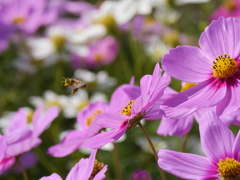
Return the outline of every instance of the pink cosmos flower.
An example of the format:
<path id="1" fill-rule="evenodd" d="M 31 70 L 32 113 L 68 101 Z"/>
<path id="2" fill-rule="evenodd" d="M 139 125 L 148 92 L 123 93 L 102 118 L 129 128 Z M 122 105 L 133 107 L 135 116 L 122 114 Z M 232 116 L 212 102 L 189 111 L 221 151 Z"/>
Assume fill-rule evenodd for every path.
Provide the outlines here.
<path id="1" fill-rule="evenodd" d="M 89 45 L 86 55 L 82 56 L 84 57 L 79 57 L 77 54 L 73 55 L 73 64 L 74 68 L 84 67 L 88 67 L 92 68 L 100 65 L 104 65 L 111 64 L 115 59 L 118 53 L 119 46 L 118 43 L 115 38 L 111 36 L 107 36 L 107 37 L 101 39 Z"/>
<path id="2" fill-rule="evenodd" d="M 56 11 L 52 10 L 51 11 L 47 9 L 47 1 L 45 0 L 37 0 L 39 1 L 31 0 L 9 0 L 7 1 L 1 1 L 0 4 L 1 8 L 0 9 L 0 20 L 6 24 L 10 26 L 12 26 L 23 31 L 27 33 L 32 33 L 36 31 L 41 25 L 46 25 L 51 23 L 56 19 L 57 13 Z"/>
<path id="3" fill-rule="evenodd" d="M 164 102 L 163 106 L 161 107 L 165 112 L 167 117 L 172 118 L 183 118 L 196 111 L 196 109 L 216 106 L 216 111 L 217 115 L 228 114 L 237 110 L 240 105 L 240 99 L 238 96 L 240 89 L 240 73 L 239 69 L 240 65 L 240 37 L 238 30 L 240 27 L 240 22 L 233 18 L 225 18 L 221 17 L 218 21 L 214 20 L 205 30 L 202 34 L 199 41 L 201 48 L 188 46 L 179 46 L 175 49 L 171 49 L 168 54 L 164 55 L 162 62 L 163 69 L 171 76 L 185 82 L 198 83 L 197 85 L 183 92 Z"/>
<path id="4" fill-rule="evenodd" d="M 138 95 L 138 91 L 133 89 L 132 85 L 124 86 L 125 87 L 131 87 L 125 90 L 121 87 L 122 90 L 112 96 L 111 100 L 111 104 L 110 106 L 112 109 L 111 113 L 103 113 L 98 115 L 97 123 L 104 128 L 110 128 L 113 130 L 101 133 L 84 142 L 82 146 L 88 148 L 97 149 L 110 142 L 113 142 L 119 139 L 125 132 L 129 128 L 134 128 L 140 120 L 145 119 L 159 119 L 162 115 L 159 106 L 161 102 L 161 98 L 164 92 L 165 88 L 169 85 L 170 81 L 170 77 L 166 74 L 162 75 L 162 71 L 157 63 L 154 70 L 153 75 L 146 75 L 142 77 L 140 82 L 141 86 L 141 91 Z M 124 109 L 121 110 L 119 105 L 125 104 Z"/>
<path id="5" fill-rule="evenodd" d="M 106 177 L 104 173 L 105 173 L 107 169 L 107 165 L 104 166 L 104 164 L 97 161 L 95 158 L 97 151 L 98 150 L 92 150 L 90 157 L 85 159 L 81 159 L 71 170 L 68 175 L 67 174 L 66 180 L 85 180 L 89 179 L 96 180 L 102 180 Z M 58 174 L 54 173 L 53 174 L 47 177 L 43 177 L 39 180 L 62 180 L 62 179 Z"/>
<path id="6" fill-rule="evenodd" d="M 216 20 L 220 17 L 222 16 L 228 18 L 226 17 L 231 17 L 240 18 L 240 1 L 238 0 L 225 0 L 224 4 L 223 4 L 219 7 L 211 14 L 210 19 L 211 20 Z"/>
<path id="7" fill-rule="evenodd" d="M 91 103 L 80 112 L 77 117 L 77 121 L 79 125 L 80 125 L 82 129 L 80 130 L 73 130 L 68 132 L 68 133 L 60 143 L 49 148 L 48 151 L 49 154 L 55 157 L 62 157 L 66 156 L 70 154 L 79 148 L 86 139 L 92 137 L 102 129 L 97 123 L 96 119 L 95 121 L 97 115 L 103 112 L 109 111 L 108 110 L 108 106 L 105 102 L 98 101 L 94 103 Z"/>
<path id="8" fill-rule="evenodd" d="M 234 135 L 222 122 L 213 111 L 209 111 L 203 115 L 200 124 L 200 130 L 201 142 L 202 148 L 207 157 L 203 157 L 201 156 L 188 153 L 182 153 L 169 150 L 159 150 L 158 155 L 159 158 L 158 163 L 161 168 L 166 171 L 176 176 L 184 179 L 199 180 L 205 180 L 210 179 L 214 180 L 223 179 L 234 180 L 240 178 L 240 130 L 236 138 Z"/>
<path id="9" fill-rule="evenodd" d="M 34 113 L 32 120 L 32 128 L 30 129 L 28 125 L 28 121 L 27 116 L 25 109 L 21 108 L 18 110 L 12 119 L 8 127 L 7 133 L 4 136 L 6 140 L 6 148 L 4 153 L 4 157 L 0 163 L 0 174 L 6 170 L 10 167 L 15 163 L 15 157 L 27 152 L 41 143 L 41 139 L 39 137 L 41 134 L 48 126 L 58 115 L 59 111 L 57 107 L 52 107 L 48 109 L 45 113 L 41 112 L 43 111 L 43 106 L 39 106 Z"/>

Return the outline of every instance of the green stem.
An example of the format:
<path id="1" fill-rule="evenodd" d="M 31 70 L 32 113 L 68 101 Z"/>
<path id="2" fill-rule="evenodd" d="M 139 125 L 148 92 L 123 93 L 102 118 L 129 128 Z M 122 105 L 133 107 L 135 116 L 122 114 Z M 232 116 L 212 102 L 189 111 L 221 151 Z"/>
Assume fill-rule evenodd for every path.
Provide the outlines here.
<path id="1" fill-rule="evenodd" d="M 21 157 L 17 157 L 16 159 L 18 164 L 20 167 L 23 175 L 23 179 L 26 180 L 28 180 L 28 177 L 26 171 L 24 167 L 20 161 L 19 158 Z"/>
<path id="2" fill-rule="evenodd" d="M 182 148 L 182 152 L 185 152 L 186 148 L 189 135 L 189 134 L 188 132 L 185 136 Z"/>
<path id="3" fill-rule="evenodd" d="M 118 152 L 115 144 L 113 142 L 114 148 L 114 153 L 116 166 L 117 174 L 119 180 L 122 180 L 122 177 L 120 165 Z"/>
<path id="4" fill-rule="evenodd" d="M 151 140 L 149 137 L 148 133 L 147 132 L 144 128 L 140 122 L 138 124 L 139 126 L 142 130 L 147 139 L 150 146 L 152 150 L 156 160 L 157 164 L 158 164 L 158 158 L 157 153 Z M 160 173 L 162 180 L 166 180 L 164 173 L 164 172 L 158 165 Z"/>
<path id="5" fill-rule="evenodd" d="M 49 159 L 47 159 L 45 154 L 43 154 L 42 149 L 41 151 L 40 147 L 36 148 L 35 149 L 35 150 L 37 153 L 39 157 L 39 159 L 38 157 L 40 163 L 51 173 L 54 172 L 60 175 L 61 175 L 61 173 L 58 168 L 57 168 L 53 165 Z"/>

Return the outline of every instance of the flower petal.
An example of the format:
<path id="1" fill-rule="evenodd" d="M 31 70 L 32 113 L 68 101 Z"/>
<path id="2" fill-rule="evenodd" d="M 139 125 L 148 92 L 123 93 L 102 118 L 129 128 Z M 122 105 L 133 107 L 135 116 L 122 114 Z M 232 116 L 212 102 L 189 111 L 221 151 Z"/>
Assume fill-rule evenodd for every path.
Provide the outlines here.
<path id="1" fill-rule="evenodd" d="M 192 115 L 190 115 L 182 119 L 172 119 L 164 117 L 162 118 L 161 122 L 157 131 L 157 134 L 165 136 L 171 136 L 176 135 L 180 137 L 184 135 L 190 131 L 192 127 L 194 119 Z"/>
<path id="2" fill-rule="evenodd" d="M 240 23 L 237 19 L 233 18 L 225 18 L 221 17 L 217 20 L 214 20 L 205 30 L 202 34 L 199 41 L 200 46 L 203 51 L 208 58 L 212 61 L 221 54 L 227 54 L 231 56 L 232 58 L 236 58 L 239 54 L 240 50 L 240 36 L 239 31 L 240 27 Z"/>
<path id="3" fill-rule="evenodd" d="M 125 115 L 118 113 L 100 113 L 102 114 L 98 114 L 96 118 L 97 124 L 103 128 L 112 128 L 114 129 L 120 127 L 123 123 L 129 119 L 130 119 L 130 116 Z"/>
<path id="4" fill-rule="evenodd" d="M 42 133 L 53 120 L 58 116 L 59 112 L 59 111 L 58 107 L 52 107 L 48 109 L 43 116 L 33 120 L 33 135 L 37 137 L 38 136 Z"/>
<path id="5" fill-rule="evenodd" d="M 97 152 L 97 150 L 92 150 L 90 157 L 85 159 L 82 159 L 72 168 L 67 177 L 66 180 L 76 180 L 76 179 L 80 180 L 84 180 L 89 179 L 90 176 L 93 170 L 94 166 L 95 157 Z"/>
<path id="6" fill-rule="evenodd" d="M 65 137 L 59 144 L 52 146 L 48 149 L 48 154 L 49 154 L 55 157 L 62 157 L 66 156 L 70 154 L 79 148 L 82 143 L 84 142 L 87 137 L 86 132 L 84 131 L 75 130 L 68 132 L 68 133 Z"/>
<path id="7" fill-rule="evenodd" d="M 234 158 L 240 162 L 240 131 L 239 131 L 236 137 L 233 147 L 233 152 Z"/>
<path id="8" fill-rule="evenodd" d="M 225 96 L 226 90 L 226 86 L 224 85 L 219 85 L 217 80 L 212 79 L 207 81 L 200 83 L 195 86 L 180 93 L 170 99 L 165 101 L 161 107 L 165 112 L 166 116 L 166 117 L 178 119 L 186 117 L 200 108 L 211 107 L 215 105 Z"/>
<path id="9" fill-rule="evenodd" d="M 185 179 L 189 179 L 193 180 L 193 179 L 197 180 L 204 179 L 217 179 L 218 172 L 217 170 L 217 166 L 216 166 L 209 160 L 205 157 L 188 153 L 184 153 L 176 152 L 169 150 L 159 150 L 158 155 L 159 159 L 158 160 L 158 164 L 163 170 L 176 176 Z"/>
<path id="10" fill-rule="evenodd" d="M 105 172 L 107 171 L 107 167 L 109 166 L 105 165 L 101 170 L 101 171 L 98 172 L 93 179 L 94 180 L 102 180 L 106 177 Z"/>
<path id="11" fill-rule="evenodd" d="M 38 180 L 62 180 L 62 179 L 58 174 L 54 173 L 49 176 L 45 176 Z"/>
<path id="12" fill-rule="evenodd" d="M 207 157 L 217 164 L 218 163 L 220 159 L 224 159 L 227 157 L 232 158 L 232 151 L 234 140 L 235 139 L 234 135 L 228 128 L 217 116 L 213 111 L 207 111 L 201 118 L 199 122 L 199 124 L 201 139 L 202 148 Z"/>
<path id="13" fill-rule="evenodd" d="M 110 102 L 110 112 L 119 112 L 121 111 L 123 107 L 127 105 L 128 101 L 133 100 L 140 96 L 141 92 L 139 87 L 127 84 L 126 84 L 119 86 L 113 93 Z"/>
<path id="14" fill-rule="evenodd" d="M 162 65 L 163 68 L 166 73 L 171 76 L 177 79 L 185 82 L 198 83 L 206 80 L 210 78 L 211 77 L 212 69 L 212 62 L 209 60 L 207 58 L 202 51 L 202 50 L 196 47 L 186 46 L 177 46 L 179 47 L 170 50 L 169 52 L 170 53 L 163 56 Z"/>
<path id="15" fill-rule="evenodd" d="M 124 134 L 127 129 L 128 125 L 128 123 L 125 124 L 120 127 L 110 131 L 101 133 L 91 138 L 83 143 L 82 146 L 83 147 L 94 149 L 98 149 L 102 147 L 104 145 L 111 142 L 115 142 L 117 140 Z"/>
<path id="16" fill-rule="evenodd" d="M 219 115 L 219 116 L 223 114 L 230 114 L 234 112 L 239 109 L 240 105 L 239 90 L 240 90 L 239 87 L 238 87 L 232 86 L 234 87 L 227 88 L 227 91 L 225 97 L 217 104 L 216 111 L 217 115 Z"/>

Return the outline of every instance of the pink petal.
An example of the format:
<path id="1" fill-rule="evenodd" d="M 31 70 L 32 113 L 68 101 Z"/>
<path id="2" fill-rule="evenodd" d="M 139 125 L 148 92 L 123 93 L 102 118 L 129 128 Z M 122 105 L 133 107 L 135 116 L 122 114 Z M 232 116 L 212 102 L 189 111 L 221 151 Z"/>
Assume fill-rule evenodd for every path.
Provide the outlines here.
<path id="1" fill-rule="evenodd" d="M 180 137 L 181 137 L 190 131 L 192 127 L 194 119 L 192 115 L 190 115 L 182 119 L 172 119 L 164 117 L 162 119 L 158 129 L 157 132 L 160 135 L 167 136 L 171 136 L 176 135 Z"/>
<path id="2" fill-rule="evenodd" d="M 0 148 L 1 146 L 0 151 L 0 162 L 1 162 L 5 154 L 5 150 L 7 145 L 6 140 L 4 136 L 0 135 Z"/>
<path id="3" fill-rule="evenodd" d="M 14 115 L 10 122 L 8 126 L 7 132 L 8 133 L 6 134 L 11 133 L 16 130 L 19 130 L 19 128 L 24 127 L 28 126 L 27 125 L 27 119 L 25 110 L 22 108 L 20 108 Z"/>
<path id="4" fill-rule="evenodd" d="M 139 87 L 127 84 L 126 84 L 119 86 L 113 93 L 110 102 L 110 112 L 120 112 L 123 108 L 123 107 L 127 105 L 128 101 L 133 100 L 135 100 L 141 94 L 140 89 Z"/>
<path id="5" fill-rule="evenodd" d="M 85 180 L 89 178 L 93 170 L 95 158 L 97 151 L 98 150 L 92 150 L 90 157 L 86 159 L 82 159 L 72 168 L 67 177 L 66 180 Z"/>
<path id="6" fill-rule="evenodd" d="M 172 98 L 168 100 L 165 101 L 161 107 L 165 112 L 167 117 L 172 118 L 178 119 L 183 118 L 191 114 L 200 108 L 211 107 L 215 105 L 225 96 L 226 90 L 226 86 L 224 85 L 219 85 L 217 80 L 213 79 L 200 83 L 193 87 L 178 94 Z"/>
<path id="7" fill-rule="evenodd" d="M 105 179 L 106 176 L 105 173 L 107 171 L 107 167 L 109 166 L 105 165 L 101 170 L 101 171 L 98 172 L 93 179 L 94 180 L 101 180 Z"/>
<path id="8" fill-rule="evenodd" d="M 228 114 L 230 114 L 234 112 L 238 109 L 239 109 L 240 105 L 239 90 L 240 90 L 239 87 L 232 86 L 234 87 L 228 87 L 227 90 L 225 97 L 217 104 L 216 111 L 217 115 Z"/>
<path id="9" fill-rule="evenodd" d="M 48 109 L 43 116 L 33 120 L 34 125 L 33 130 L 33 135 L 37 137 L 38 136 L 47 128 L 49 124 L 51 124 L 52 121 L 58 116 L 59 112 L 59 111 L 58 107 L 52 107 Z"/>
<path id="10" fill-rule="evenodd" d="M 7 146 L 6 152 L 6 156 L 9 157 L 16 156 L 21 154 L 25 152 L 27 152 L 33 148 L 38 146 L 41 142 L 41 139 L 32 137 L 29 138 L 24 140 L 20 142 L 12 144 Z"/>
<path id="11" fill-rule="evenodd" d="M 159 150 L 158 154 L 159 160 L 158 159 L 158 164 L 163 170 L 180 178 L 193 180 L 193 179 L 197 180 L 206 179 L 217 179 L 218 175 L 217 166 L 212 163 L 208 158 L 188 153 L 184 153 L 176 152 L 168 150 Z"/>
<path id="12" fill-rule="evenodd" d="M 84 142 L 87 137 L 86 131 L 73 130 L 73 131 L 68 132 L 68 133 L 65 137 L 59 144 L 52 146 L 48 149 L 48 153 L 53 156 L 56 157 L 62 157 L 66 156 L 70 154 L 79 148 L 83 142 Z"/>
<path id="13" fill-rule="evenodd" d="M 148 95 L 141 95 L 141 96 L 137 98 L 132 106 L 131 113 L 133 115 L 138 115 L 136 114 L 142 113 L 149 107 L 148 104 L 149 104 L 150 96 Z"/>
<path id="14" fill-rule="evenodd" d="M 42 177 L 42 178 L 38 180 L 62 180 L 62 179 L 58 174 L 54 173 L 49 176 Z"/>
<path id="15" fill-rule="evenodd" d="M 31 137 L 32 133 L 32 131 L 28 128 L 30 127 L 25 126 L 27 127 L 22 127 L 18 129 L 17 128 L 14 132 L 6 134 L 6 140 L 8 145 L 20 142 L 30 137 Z"/>
<path id="16" fill-rule="evenodd" d="M 83 143 L 82 146 L 83 147 L 94 149 L 98 149 L 105 145 L 106 144 L 112 142 L 114 142 L 120 138 L 125 132 L 128 126 L 128 122 L 127 124 L 123 125 L 120 127 L 113 130 L 101 133 L 91 138 Z"/>
<path id="17" fill-rule="evenodd" d="M 202 34 L 199 41 L 200 45 L 201 48 L 207 57 L 212 61 L 221 54 L 227 54 L 234 58 L 235 58 L 239 55 L 240 49 L 240 36 L 239 31 L 240 27 L 240 23 L 237 19 L 233 18 L 225 18 L 221 17 L 217 20 L 214 20 L 205 30 Z"/>
<path id="18" fill-rule="evenodd" d="M 212 73 L 212 62 L 208 59 L 207 58 L 202 51 L 202 50 L 196 47 L 186 46 L 177 46 L 179 47 L 170 50 L 169 52 L 170 53 L 163 56 L 162 65 L 163 68 L 166 73 L 171 76 L 177 79 L 185 82 L 198 83 L 206 80 L 210 78 Z"/>
<path id="19" fill-rule="evenodd" d="M 217 116 L 213 111 L 208 111 L 203 115 L 202 115 L 201 119 L 199 122 L 199 124 L 201 139 L 202 148 L 207 157 L 215 163 L 218 163 L 220 159 L 224 159 L 227 157 L 232 158 L 232 151 L 234 140 L 235 139 L 234 135 L 228 128 Z"/>
<path id="20" fill-rule="evenodd" d="M 233 149 L 233 154 L 234 158 L 240 162 L 240 131 L 239 131 L 234 142 Z"/>
<path id="21" fill-rule="evenodd" d="M 0 175 L 11 167 L 12 167 L 12 166 L 16 161 L 15 157 L 10 157 L 8 158 L 4 158 L 4 159 L 0 161 Z"/>
<path id="22" fill-rule="evenodd" d="M 100 113 L 102 114 L 98 114 L 97 118 L 96 118 L 98 125 L 104 128 L 112 128 L 114 129 L 119 127 L 126 121 L 132 117 L 129 117 L 129 116 L 119 113 Z"/>

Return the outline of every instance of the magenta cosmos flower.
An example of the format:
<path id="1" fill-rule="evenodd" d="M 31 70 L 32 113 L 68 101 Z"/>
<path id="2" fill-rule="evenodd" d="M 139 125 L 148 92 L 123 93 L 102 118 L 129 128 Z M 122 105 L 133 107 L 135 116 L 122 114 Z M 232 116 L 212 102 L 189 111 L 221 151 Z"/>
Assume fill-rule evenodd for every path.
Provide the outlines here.
<path id="1" fill-rule="evenodd" d="M 112 36 L 107 36 L 89 45 L 87 49 L 87 53 L 84 56 L 80 57 L 78 55 L 74 54 L 73 57 L 73 64 L 74 68 L 82 68 L 82 66 L 86 67 L 93 68 L 97 66 L 105 65 L 110 64 L 114 61 L 118 53 L 119 46 L 117 40 Z"/>
<path id="2" fill-rule="evenodd" d="M 107 165 L 104 166 L 104 164 L 96 160 L 95 159 L 95 155 L 96 157 L 97 150 L 92 150 L 90 157 L 85 159 L 81 159 L 71 170 L 68 175 L 67 174 L 66 180 L 89 180 L 87 179 L 96 180 L 102 180 L 106 177 L 104 173 L 105 173 L 107 169 Z M 43 177 L 39 180 L 62 180 L 62 179 L 58 174 L 54 173 L 53 174 L 47 177 Z"/>
<path id="3" fill-rule="evenodd" d="M 169 150 L 159 150 L 158 155 L 159 158 L 158 163 L 161 168 L 166 171 L 176 176 L 184 179 L 199 180 L 220 180 L 235 180 L 240 177 L 240 130 L 236 138 L 234 135 L 222 122 L 213 111 L 209 111 L 203 115 L 200 123 L 200 130 L 201 142 L 202 148 L 207 157 L 203 157 L 201 156 L 188 153 L 182 153 Z"/>
<path id="4" fill-rule="evenodd" d="M 132 85 L 124 85 L 120 88 L 123 90 L 113 95 L 111 99 L 110 108 L 112 113 L 103 113 L 98 115 L 97 123 L 103 128 L 111 128 L 112 130 L 99 134 L 84 142 L 82 146 L 88 148 L 97 149 L 110 142 L 113 142 L 119 139 L 125 132 L 128 128 L 132 129 L 143 119 L 149 120 L 150 119 L 158 119 L 162 116 L 161 111 L 159 107 L 161 102 L 161 98 L 163 94 L 165 89 L 169 85 L 170 81 L 170 77 L 166 74 L 162 75 L 162 71 L 157 63 L 154 70 L 153 75 L 146 75 L 141 78 L 140 84 L 141 86 L 139 90 Z M 125 103 L 125 107 L 121 106 L 118 106 Z M 129 87 L 129 89 L 126 88 Z"/>
<path id="5" fill-rule="evenodd" d="M 102 128 L 98 125 L 96 120 L 95 120 L 97 115 L 101 113 L 109 111 L 108 110 L 108 106 L 105 102 L 98 101 L 94 103 L 91 103 L 80 112 L 77 117 L 77 122 L 80 126 L 83 129 L 69 131 L 62 141 L 58 144 L 53 146 L 48 149 L 48 153 L 53 156 L 56 157 L 62 157 L 66 156 L 70 154 L 79 148 L 86 139 L 90 138 L 99 132 Z"/>
<path id="6" fill-rule="evenodd" d="M 10 0 L 6 1 L 1 1 L 0 4 L 1 8 L 0 9 L 0 20 L 4 23 L 10 26 L 12 26 L 16 28 L 28 33 L 32 33 L 36 31 L 41 25 L 46 25 L 52 23 L 57 17 L 57 11 L 52 10 L 50 11 L 47 6 L 47 1 L 45 0 L 37 0 L 39 1 L 31 0 Z"/>
<path id="7" fill-rule="evenodd" d="M 26 152 L 30 151 L 32 148 L 36 147 L 41 143 L 41 139 L 39 137 L 41 134 L 58 115 L 59 111 L 57 107 L 53 107 L 49 108 L 46 112 L 43 112 L 43 106 L 39 106 L 36 110 L 33 115 L 32 122 L 32 128 L 29 128 L 28 119 L 26 111 L 24 108 L 20 108 L 13 117 L 10 122 L 8 126 L 7 132 L 4 136 L 6 140 L 6 148 L 4 153 L 4 157 L 0 163 L 0 174 L 9 168 L 14 164 L 16 160 L 15 157 L 21 155 Z"/>
<path id="8" fill-rule="evenodd" d="M 185 117 L 194 112 L 199 108 L 203 108 L 216 106 L 216 111 L 217 115 L 225 114 L 229 114 L 239 108 L 240 104 L 240 99 L 238 95 L 240 91 L 240 73 L 239 69 L 240 65 L 240 34 L 237 32 L 240 27 L 240 22 L 233 18 L 225 18 L 221 17 L 218 21 L 214 20 L 205 30 L 200 37 L 199 43 L 201 48 L 188 46 L 179 46 L 175 49 L 171 49 L 168 54 L 164 55 L 162 62 L 163 69 L 171 76 L 184 82 L 197 83 L 197 85 L 183 92 L 164 102 L 163 109 L 168 117 L 173 118 L 180 118 Z"/>
<path id="9" fill-rule="evenodd" d="M 228 18 L 226 17 L 231 17 L 240 18 L 240 1 L 238 0 L 225 0 L 225 2 L 214 11 L 210 16 L 210 20 L 216 20 L 220 17 L 222 16 Z"/>

